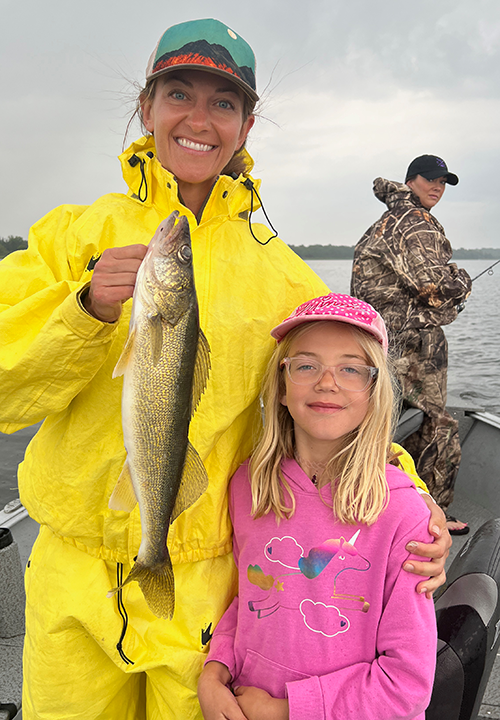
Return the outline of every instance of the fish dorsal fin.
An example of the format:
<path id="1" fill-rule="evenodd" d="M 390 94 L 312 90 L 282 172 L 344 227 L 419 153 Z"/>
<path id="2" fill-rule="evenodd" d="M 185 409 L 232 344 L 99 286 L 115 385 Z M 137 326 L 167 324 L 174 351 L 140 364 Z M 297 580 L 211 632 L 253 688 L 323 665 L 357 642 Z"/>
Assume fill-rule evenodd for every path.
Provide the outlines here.
<path id="1" fill-rule="evenodd" d="M 197 351 L 194 370 L 192 390 L 191 409 L 191 416 L 195 412 L 206 386 L 209 373 L 211 367 L 210 356 L 210 346 L 201 328 L 199 332 Z"/>
<path id="2" fill-rule="evenodd" d="M 128 461 L 126 460 L 116 484 L 116 485 L 110 497 L 108 505 L 110 509 L 131 512 L 137 503 L 137 499 L 133 485 Z"/>
<path id="3" fill-rule="evenodd" d="M 195 503 L 198 499 L 206 490 L 208 486 L 208 476 L 204 465 L 199 455 L 192 445 L 188 442 L 182 478 L 177 495 L 175 504 L 171 516 L 171 523 L 185 510 Z"/>
<path id="4" fill-rule="evenodd" d="M 155 367 L 158 363 L 161 356 L 163 342 L 163 327 L 161 314 L 157 313 L 148 314 L 147 319 L 150 335 L 152 354 L 152 362 Z"/>
<path id="5" fill-rule="evenodd" d="M 124 375 L 126 369 L 131 358 L 134 344 L 135 336 L 135 328 L 131 328 L 130 330 L 124 347 L 112 374 L 112 378 L 115 378 Z"/>

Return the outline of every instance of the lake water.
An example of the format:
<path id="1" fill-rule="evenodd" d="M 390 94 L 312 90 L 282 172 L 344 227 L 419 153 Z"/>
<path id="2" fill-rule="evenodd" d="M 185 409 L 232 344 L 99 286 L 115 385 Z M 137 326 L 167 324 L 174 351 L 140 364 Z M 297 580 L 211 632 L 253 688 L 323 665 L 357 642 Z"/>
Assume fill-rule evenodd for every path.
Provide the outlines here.
<path id="1" fill-rule="evenodd" d="M 500 415 L 500 267 L 498 264 L 491 275 L 485 274 L 473 282 L 472 292 L 464 310 L 452 324 L 444 327 L 449 346 L 448 392 L 472 403 L 489 412 Z M 349 293 L 351 269 L 352 264 L 350 260 L 312 260 L 307 262 L 334 292 Z M 457 263 L 460 267 L 464 267 L 473 279 L 495 261 L 492 260 L 464 260 Z"/>

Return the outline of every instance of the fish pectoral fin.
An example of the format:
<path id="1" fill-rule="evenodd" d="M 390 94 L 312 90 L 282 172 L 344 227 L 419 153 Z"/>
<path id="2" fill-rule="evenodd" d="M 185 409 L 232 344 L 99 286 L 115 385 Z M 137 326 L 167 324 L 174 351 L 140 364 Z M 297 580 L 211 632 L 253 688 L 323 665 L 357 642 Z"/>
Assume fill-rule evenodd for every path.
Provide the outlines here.
<path id="1" fill-rule="evenodd" d="M 123 375 L 132 356 L 132 351 L 134 346 L 135 334 L 135 328 L 131 328 L 130 330 L 124 347 L 112 374 L 112 379 Z"/>
<path id="2" fill-rule="evenodd" d="M 110 509 L 128 512 L 131 512 L 137 503 L 137 499 L 133 485 L 128 462 L 126 461 L 121 472 L 114 489 L 110 497 L 108 505 Z"/>
<path id="3" fill-rule="evenodd" d="M 199 455 L 192 445 L 188 442 L 185 461 L 181 481 L 177 495 L 176 500 L 171 516 L 171 523 L 185 510 L 195 503 L 206 490 L 208 486 L 208 476 L 204 465 Z"/>
<path id="4" fill-rule="evenodd" d="M 157 313 L 147 315 L 147 318 L 150 335 L 152 352 L 152 362 L 155 367 L 158 363 L 161 356 L 163 342 L 163 330 L 161 314 Z"/>
<path id="5" fill-rule="evenodd" d="M 197 351 L 194 370 L 192 390 L 191 409 L 191 415 L 194 413 L 200 401 L 202 395 L 206 387 L 208 377 L 211 366 L 210 357 L 210 346 L 201 328 L 199 332 Z"/>

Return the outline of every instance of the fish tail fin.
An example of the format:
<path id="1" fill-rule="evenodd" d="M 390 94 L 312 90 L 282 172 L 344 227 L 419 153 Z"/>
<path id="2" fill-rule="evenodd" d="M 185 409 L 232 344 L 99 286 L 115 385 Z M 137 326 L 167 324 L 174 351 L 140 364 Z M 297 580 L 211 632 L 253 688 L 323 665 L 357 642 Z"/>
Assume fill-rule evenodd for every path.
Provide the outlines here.
<path id="1" fill-rule="evenodd" d="M 175 605 L 174 572 L 168 551 L 164 562 L 151 568 L 139 562 L 136 562 L 127 577 L 121 585 L 109 591 L 106 596 L 110 597 L 130 582 L 134 581 L 138 582 L 147 604 L 150 610 L 158 617 L 168 619 L 172 619 Z"/>

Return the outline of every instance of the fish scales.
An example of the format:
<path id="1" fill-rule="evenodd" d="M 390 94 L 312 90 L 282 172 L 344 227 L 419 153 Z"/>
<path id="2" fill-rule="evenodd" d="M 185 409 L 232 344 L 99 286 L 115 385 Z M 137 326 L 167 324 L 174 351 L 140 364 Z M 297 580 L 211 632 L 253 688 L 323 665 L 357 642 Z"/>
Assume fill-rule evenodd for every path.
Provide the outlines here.
<path id="1" fill-rule="evenodd" d="M 137 579 L 149 607 L 156 616 L 172 618 L 174 610 L 174 576 L 167 545 L 168 526 L 181 512 L 195 502 L 209 484 L 202 461 L 188 440 L 189 424 L 205 386 L 210 365 L 208 344 L 199 326 L 198 309 L 194 281 L 188 220 L 174 213 L 159 226 L 137 275 L 128 340 L 113 375 L 124 375 L 122 402 L 122 420 L 127 459 L 109 503 L 112 509 L 130 511 L 137 500 L 140 508 L 142 537 L 136 562 L 123 584 Z"/>

